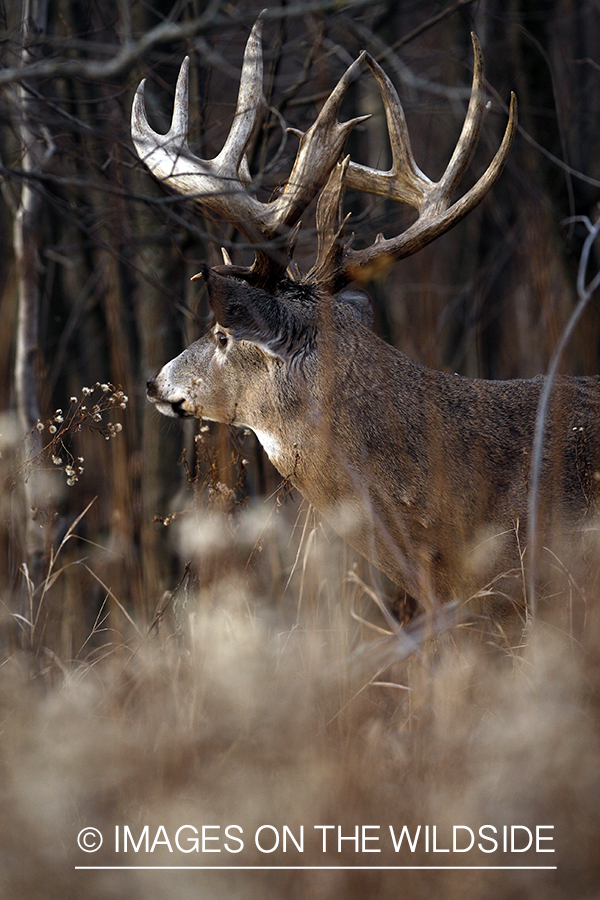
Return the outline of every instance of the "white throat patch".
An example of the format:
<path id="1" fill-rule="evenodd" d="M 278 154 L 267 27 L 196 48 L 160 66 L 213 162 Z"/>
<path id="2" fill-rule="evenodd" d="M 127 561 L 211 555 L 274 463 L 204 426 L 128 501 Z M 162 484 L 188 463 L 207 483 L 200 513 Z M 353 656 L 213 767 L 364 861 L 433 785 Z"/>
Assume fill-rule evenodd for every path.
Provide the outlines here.
<path id="1" fill-rule="evenodd" d="M 279 456 L 281 452 L 279 443 L 273 435 L 264 431 L 256 429 L 252 429 L 256 435 L 270 460 L 273 461 Z"/>

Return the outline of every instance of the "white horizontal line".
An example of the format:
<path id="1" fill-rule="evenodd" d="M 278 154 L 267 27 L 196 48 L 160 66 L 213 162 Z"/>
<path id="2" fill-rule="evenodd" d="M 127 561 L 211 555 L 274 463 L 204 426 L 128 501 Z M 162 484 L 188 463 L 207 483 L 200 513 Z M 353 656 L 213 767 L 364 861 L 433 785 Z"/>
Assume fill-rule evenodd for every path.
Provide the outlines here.
<path id="1" fill-rule="evenodd" d="M 194 865 L 174 865 L 170 866 L 150 865 L 113 865 L 75 866 L 75 870 L 208 870 L 231 871 L 251 870 L 255 871 L 324 870 L 368 870 L 372 871 L 381 870 L 557 870 L 557 865 L 534 865 L 494 866 L 490 865 L 470 866 L 417 865 L 383 866 L 352 865 L 348 866 L 338 865 L 314 865 L 310 866 L 278 865 L 271 866 L 265 865 L 245 865 L 237 866 L 225 865 L 221 866 L 215 865 L 198 866 Z"/>

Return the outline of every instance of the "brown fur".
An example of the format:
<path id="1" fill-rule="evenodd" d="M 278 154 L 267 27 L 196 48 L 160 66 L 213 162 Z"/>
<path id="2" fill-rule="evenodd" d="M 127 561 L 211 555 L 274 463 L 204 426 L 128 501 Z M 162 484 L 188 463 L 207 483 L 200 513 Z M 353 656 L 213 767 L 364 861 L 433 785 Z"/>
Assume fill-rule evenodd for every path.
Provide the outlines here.
<path id="1" fill-rule="evenodd" d="M 334 526 L 356 550 L 375 562 L 394 582 L 427 607 L 454 599 L 465 600 L 492 585 L 491 604 L 522 601 L 521 556 L 528 521 L 530 456 L 542 380 L 484 381 L 427 369 L 377 338 L 342 294 L 333 300 L 305 290 L 296 298 L 293 286 L 277 297 L 206 269 L 205 276 L 217 321 L 212 331 L 170 363 L 149 384 L 148 395 L 164 411 L 246 426 L 256 431 L 275 466 Z M 565 552 L 565 541 L 595 521 L 600 469 L 600 378 L 562 378 L 553 387 L 544 452 L 540 498 L 540 545 Z"/>

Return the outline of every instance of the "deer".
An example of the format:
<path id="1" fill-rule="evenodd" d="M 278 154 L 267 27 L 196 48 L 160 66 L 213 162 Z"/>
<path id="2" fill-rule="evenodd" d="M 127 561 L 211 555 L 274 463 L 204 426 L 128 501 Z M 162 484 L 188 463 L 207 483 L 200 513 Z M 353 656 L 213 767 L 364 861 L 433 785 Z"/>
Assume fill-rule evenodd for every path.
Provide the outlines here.
<path id="1" fill-rule="evenodd" d="M 407 258 L 454 227 L 481 202 L 502 173 L 517 130 L 517 102 L 512 93 L 505 133 L 489 167 L 463 195 L 453 199 L 477 145 L 486 108 L 482 49 L 474 34 L 472 87 L 464 124 L 448 166 L 437 183 L 429 179 L 415 163 L 402 106 L 392 81 L 366 50 L 347 68 L 306 133 L 300 133 L 296 158 L 284 187 L 267 201 L 258 200 L 245 153 L 257 125 L 263 100 L 262 16 L 251 30 L 244 54 L 237 105 L 228 137 L 215 159 L 200 159 L 188 147 L 189 57 L 183 61 L 176 86 L 172 122 L 167 134 L 156 134 L 147 120 L 142 80 L 132 104 L 131 135 L 139 158 L 162 184 L 198 202 L 233 225 L 255 250 L 252 266 L 235 265 L 223 250 L 223 264 L 200 267 L 214 321 L 206 333 L 147 381 L 147 398 L 163 415 L 227 423 L 253 431 L 274 467 L 356 550 L 390 578 L 407 609 L 429 610 L 458 601 L 499 622 L 526 609 L 522 578 L 525 534 L 529 511 L 529 477 L 535 421 L 544 379 L 484 380 L 428 368 L 381 339 L 373 329 L 373 306 L 364 286 L 382 264 Z M 600 382 L 597 377 L 556 376 L 549 405 L 539 488 L 540 545 L 549 546 L 553 537 L 581 533 L 594 521 L 600 481 Z M 367 70 L 376 78 L 385 113 L 392 157 L 389 172 L 368 167 L 343 154 L 349 133 L 367 116 L 339 122 L 340 105 L 349 85 Z M 378 236 L 371 245 L 357 250 L 348 238 L 342 200 L 348 188 L 408 205 L 418 213 L 415 221 L 395 237 Z M 300 217 L 316 198 L 316 263 L 303 275 L 291 260 Z"/>

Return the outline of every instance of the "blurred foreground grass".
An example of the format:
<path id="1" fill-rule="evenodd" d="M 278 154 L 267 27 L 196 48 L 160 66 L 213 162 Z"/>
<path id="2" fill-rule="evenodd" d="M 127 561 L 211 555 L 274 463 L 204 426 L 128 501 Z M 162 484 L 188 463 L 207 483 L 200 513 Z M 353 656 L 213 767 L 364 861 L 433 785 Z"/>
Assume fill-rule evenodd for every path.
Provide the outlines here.
<path id="1" fill-rule="evenodd" d="M 591 597 L 577 617 L 577 633 L 569 634 L 562 617 L 537 623 L 518 649 L 465 638 L 465 628 L 447 629 L 429 642 L 426 629 L 414 626 L 392 636 L 371 597 L 379 585 L 365 586 L 338 539 L 291 501 L 281 506 L 252 505 L 234 514 L 217 502 L 172 525 L 183 559 L 191 560 L 175 592 L 158 596 L 154 584 L 145 583 L 149 612 L 145 618 L 129 611 L 128 597 L 114 595 L 104 571 L 90 580 L 100 591 L 84 641 L 80 618 L 91 595 L 74 598 L 82 571 L 89 578 L 105 552 L 81 539 L 84 515 L 66 531 L 45 588 L 52 615 L 40 641 L 27 647 L 24 612 L 14 616 L 14 598 L 4 597 L 4 650 L 0 669 L 1 895 L 6 898 L 301 897 L 593 897 L 600 882 L 600 768 L 598 603 Z M 103 846 L 94 854 L 78 847 L 77 836 L 90 826 L 101 831 Z M 190 866 L 253 867 L 225 871 Z M 397 852 L 393 847 L 404 826 L 407 832 Z M 78 866 L 122 867 L 79 870 Z M 476 867 L 455 871 L 440 866 Z"/>

